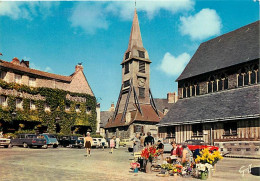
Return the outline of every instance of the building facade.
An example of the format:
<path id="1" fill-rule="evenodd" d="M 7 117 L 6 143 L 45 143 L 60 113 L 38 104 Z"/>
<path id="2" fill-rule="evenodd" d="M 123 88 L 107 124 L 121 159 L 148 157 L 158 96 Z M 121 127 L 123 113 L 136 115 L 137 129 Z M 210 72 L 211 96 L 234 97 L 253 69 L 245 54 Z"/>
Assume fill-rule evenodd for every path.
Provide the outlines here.
<path id="1" fill-rule="evenodd" d="M 208 144 L 220 146 L 222 150 L 238 154 L 245 153 L 259 154 L 260 128 L 259 84 L 260 80 L 259 75 L 259 21 L 253 23 L 208 41 L 201 44 L 196 52 L 182 73 L 176 81 L 178 81 L 178 102 L 172 106 L 168 113 L 158 125 L 160 137 L 175 140 L 178 144 L 190 139 L 199 139 L 203 140 Z M 248 146 L 249 142 L 251 146 Z"/>
<path id="2" fill-rule="evenodd" d="M 14 58 L 11 62 L 0 60 L 0 129 L 5 133 L 13 133 L 16 131 L 31 131 L 59 133 L 69 134 L 73 132 L 82 134 L 89 130 L 96 130 L 96 100 L 93 93 L 83 72 L 83 66 L 80 64 L 75 66 L 75 72 L 69 76 L 64 76 L 50 73 L 30 68 L 29 61 L 21 61 L 17 58 Z"/>
<path id="3" fill-rule="evenodd" d="M 106 132 L 107 137 L 112 137 L 112 135 L 121 136 L 119 137 L 126 138 L 133 137 L 135 133 L 145 133 L 149 131 L 155 136 L 157 136 L 157 129 L 156 124 L 160 122 L 161 118 L 164 116 L 162 112 L 157 109 L 157 108 L 150 89 L 150 61 L 148 53 L 143 46 L 139 24 L 138 17 L 135 9 L 132 27 L 127 50 L 124 55 L 122 63 L 122 84 L 116 107 L 114 113 L 112 117 L 105 126 Z"/>

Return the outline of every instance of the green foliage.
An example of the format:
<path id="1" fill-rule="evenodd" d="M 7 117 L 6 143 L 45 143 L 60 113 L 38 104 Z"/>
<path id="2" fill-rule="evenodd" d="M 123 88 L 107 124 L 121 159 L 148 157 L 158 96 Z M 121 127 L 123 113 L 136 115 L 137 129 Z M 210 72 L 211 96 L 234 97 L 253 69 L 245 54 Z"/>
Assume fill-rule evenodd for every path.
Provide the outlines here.
<path id="1" fill-rule="evenodd" d="M 0 105 L 0 120 L 8 121 L 9 122 L 14 120 L 23 121 L 34 121 L 41 122 L 41 124 L 47 126 L 49 133 L 55 133 L 56 127 L 56 122 L 58 117 L 62 135 L 63 134 L 71 134 L 71 127 L 78 123 L 85 126 L 90 126 L 95 133 L 96 127 L 96 100 L 93 96 L 86 94 L 78 93 L 74 93 L 58 89 L 47 88 L 45 87 L 34 88 L 24 85 L 13 83 L 8 83 L 0 79 L 0 86 L 4 89 L 13 89 L 17 91 L 22 93 L 26 93 L 34 95 L 40 95 L 45 97 L 45 101 L 41 100 L 35 100 L 24 98 L 23 101 L 23 109 L 19 110 L 16 110 L 16 97 L 8 94 L 8 104 L 7 108 L 1 107 Z M 86 99 L 85 103 L 71 101 L 66 99 L 67 94 L 77 97 L 82 97 Z M 30 110 L 30 102 L 33 101 L 36 105 L 36 110 Z M 45 104 L 50 106 L 50 112 L 46 112 L 44 106 Z M 75 108 L 76 104 L 80 104 L 80 112 L 76 112 Z M 70 112 L 65 111 L 66 104 L 70 104 Z M 85 113 L 88 106 L 91 110 L 90 114 Z M 16 112 L 15 119 L 11 113 Z"/>
<path id="2" fill-rule="evenodd" d="M 94 138 L 102 138 L 102 136 L 98 134 L 91 134 L 91 137 Z"/>

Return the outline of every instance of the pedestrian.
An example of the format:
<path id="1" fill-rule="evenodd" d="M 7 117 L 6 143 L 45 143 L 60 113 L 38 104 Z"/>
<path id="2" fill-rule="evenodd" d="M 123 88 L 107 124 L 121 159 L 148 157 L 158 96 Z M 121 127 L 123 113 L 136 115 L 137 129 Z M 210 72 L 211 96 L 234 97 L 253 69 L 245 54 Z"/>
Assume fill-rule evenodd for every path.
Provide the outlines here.
<path id="1" fill-rule="evenodd" d="M 115 142 L 116 140 L 116 149 L 120 148 L 119 147 L 120 142 L 120 138 L 118 137 L 117 136 Z"/>
<path id="2" fill-rule="evenodd" d="M 110 147 L 111 149 L 109 153 L 111 153 L 112 155 L 113 151 L 113 150 L 115 146 L 115 136 L 113 136 L 110 140 Z"/>
<path id="3" fill-rule="evenodd" d="M 145 133 L 141 133 L 140 136 L 140 142 L 142 149 L 144 147 Z"/>
<path id="4" fill-rule="evenodd" d="M 140 134 L 136 133 L 136 136 L 134 137 L 133 144 L 133 150 L 134 154 L 135 152 L 139 152 L 140 150 L 140 144 L 141 146 L 140 141 Z"/>
<path id="5" fill-rule="evenodd" d="M 157 148 L 159 155 L 161 155 L 162 160 L 163 160 L 164 146 L 164 144 L 159 140 L 158 139 L 158 144 Z"/>
<path id="6" fill-rule="evenodd" d="M 92 137 L 91 137 L 89 132 L 88 131 L 86 137 L 84 137 L 84 147 L 86 148 L 87 156 L 88 157 L 92 156 L 90 155 L 91 147 L 93 141 Z"/>
<path id="7" fill-rule="evenodd" d="M 184 143 L 182 144 L 183 152 L 182 150 L 182 155 L 181 159 L 182 165 L 186 165 L 188 164 L 190 165 L 193 161 L 193 154 L 189 148 L 188 148 L 186 143 Z"/>
<path id="8" fill-rule="evenodd" d="M 150 132 L 147 132 L 147 137 L 145 137 L 144 144 L 144 146 L 150 146 L 154 145 L 154 138 L 152 137 Z"/>
<path id="9" fill-rule="evenodd" d="M 105 143 L 106 143 L 106 139 L 103 137 L 102 136 L 101 142 L 103 151 L 104 151 Z"/>

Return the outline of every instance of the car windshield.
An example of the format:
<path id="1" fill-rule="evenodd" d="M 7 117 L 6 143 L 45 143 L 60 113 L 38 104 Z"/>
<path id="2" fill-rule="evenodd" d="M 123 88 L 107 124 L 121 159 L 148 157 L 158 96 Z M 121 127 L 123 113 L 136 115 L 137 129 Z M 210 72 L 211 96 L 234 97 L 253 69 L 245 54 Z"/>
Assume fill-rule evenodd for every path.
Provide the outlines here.
<path id="1" fill-rule="evenodd" d="M 27 138 L 36 138 L 36 135 L 27 135 Z"/>
<path id="2" fill-rule="evenodd" d="M 48 135 L 49 138 L 57 138 L 53 135 Z"/>

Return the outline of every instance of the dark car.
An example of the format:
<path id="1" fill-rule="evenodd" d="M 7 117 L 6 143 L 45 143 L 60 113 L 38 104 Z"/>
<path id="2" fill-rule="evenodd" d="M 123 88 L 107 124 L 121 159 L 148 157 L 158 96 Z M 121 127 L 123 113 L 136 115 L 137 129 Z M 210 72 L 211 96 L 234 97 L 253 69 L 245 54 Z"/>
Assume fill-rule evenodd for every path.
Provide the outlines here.
<path id="1" fill-rule="evenodd" d="M 84 143 L 82 140 L 78 139 L 78 136 L 60 136 L 58 142 L 59 140 L 59 145 L 65 147 L 76 148 L 74 147 L 78 148 L 82 148 Z"/>
<path id="2" fill-rule="evenodd" d="M 43 138 L 45 137 L 34 135 L 36 134 L 20 134 L 16 137 L 18 138 L 11 139 L 10 147 L 11 146 L 22 146 L 26 148 L 28 147 L 32 148 L 31 147 L 35 146 L 39 148 L 43 147 L 46 148 L 47 148 L 46 141 L 47 140 Z"/>

